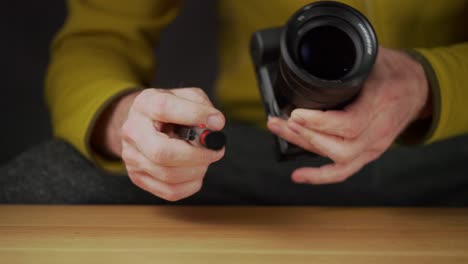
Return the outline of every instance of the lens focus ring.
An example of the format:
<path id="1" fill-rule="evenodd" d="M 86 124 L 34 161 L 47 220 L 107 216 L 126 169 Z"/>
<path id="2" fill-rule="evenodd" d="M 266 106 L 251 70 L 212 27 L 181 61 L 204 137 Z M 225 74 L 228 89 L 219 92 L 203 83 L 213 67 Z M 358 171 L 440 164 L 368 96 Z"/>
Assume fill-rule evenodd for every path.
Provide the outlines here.
<path id="1" fill-rule="evenodd" d="M 373 28 L 363 15 L 351 7 L 340 3 L 324 1 L 305 6 L 292 16 L 283 31 L 281 39 L 280 69 L 275 82 L 274 88 L 276 97 L 283 103 L 279 107 L 285 107 L 289 104 L 295 107 L 314 109 L 330 109 L 339 107 L 350 100 L 359 92 L 360 88 L 370 72 L 373 66 L 377 52 L 377 40 Z"/>

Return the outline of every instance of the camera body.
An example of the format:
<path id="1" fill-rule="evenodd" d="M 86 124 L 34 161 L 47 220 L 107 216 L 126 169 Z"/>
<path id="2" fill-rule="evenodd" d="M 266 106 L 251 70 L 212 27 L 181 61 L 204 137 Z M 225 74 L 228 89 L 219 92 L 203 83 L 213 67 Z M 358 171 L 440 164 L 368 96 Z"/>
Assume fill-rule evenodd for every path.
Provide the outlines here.
<path id="1" fill-rule="evenodd" d="M 250 45 L 250 50 L 266 114 L 270 116 L 287 119 L 295 108 L 327 110 L 340 109 L 350 102 L 358 95 L 363 83 L 367 78 L 374 64 L 378 49 L 377 39 L 374 31 L 368 20 L 358 11 L 351 7 L 341 3 L 328 1 L 321 1 L 305 6 L 293 14 L 285 26 L 265 29 L 253 33 Z M 275 137 L 280 160 L 288 159 L 307 152 L 279 137 Z"/>

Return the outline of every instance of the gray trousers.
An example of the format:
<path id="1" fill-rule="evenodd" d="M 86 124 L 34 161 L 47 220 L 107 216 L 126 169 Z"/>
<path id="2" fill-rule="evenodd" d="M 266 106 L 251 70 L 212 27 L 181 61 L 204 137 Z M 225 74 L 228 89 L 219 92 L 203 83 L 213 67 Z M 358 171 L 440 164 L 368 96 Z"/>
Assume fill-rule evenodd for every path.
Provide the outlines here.
<path id="1" fill-rule="evenodd" d="M 407 206 L 411 205 L 434 206 L 468 206 L 468 136 L 454 138 L 428 146 L 392 148 L 378 160 L 368 165 L 358 173 L 343 183 L 322 186 L 298 185 L 291 182 L 290 175 L 295 168 L 302 166 L 316 166 L 327 162 L 322 158 L 304 157 L 293 161 L 277 162 L 273 146 L 273 138 L 269 133 L 246 125 L 229 123 L 225 130 L 228 140 L 225 158 L 209 167 L 202 191 L 175 204 L 189 204 L 232 205 L 236 204 L 277 205 L 314 205 Z M 0 203 L 53 204 L 167 204 L 169 203 L 141 190 L 132 184 L 128 177 L 108 175 L 97 169 L 66 142 L 57 139 L 46 142 L 23 153 L 0 169 Z"/>

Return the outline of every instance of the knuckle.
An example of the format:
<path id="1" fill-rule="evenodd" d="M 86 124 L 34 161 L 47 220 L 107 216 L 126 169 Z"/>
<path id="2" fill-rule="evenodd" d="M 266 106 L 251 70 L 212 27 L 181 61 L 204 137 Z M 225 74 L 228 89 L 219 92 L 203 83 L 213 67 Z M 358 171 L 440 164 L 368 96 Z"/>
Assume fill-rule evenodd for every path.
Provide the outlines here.
<path id="1" fill-rule="evenodd" d="M 144 106 L 149 110 L 149 115 L 154 119 L 159 119 L 167 115 L 167 111 L 171 111 L 169 106 L 171 98 L 171 94 L 163 92 L 156 92 L 151 95 L 150 100 L 149 99 L 150 103 L 148 106 Z"/>
<path id="2" fill-rule="evenodd" d="M 343 130 L 343 136 L 349 138 L 355 138 L 357 137 L 361 134 L 362 128 L 361 124 L 357 123 L 349 123 Z"/>
<path id="3" fill-rule="evenodd" d="M 201 88 L 197 87 L 195 87 L 191 88 L 192 91 L 197 94 L 203 97 L 203 99 L 206 95 L 205 93 Z"/>
<path id="4" fill-rule="evenodd" d="M 204 98 L 204 99 L 208 98 L 208 97 L 204 90 L 198 87 L 189 87 L 191 88 L 186 88 L 184 89 L 188 92 L 190 92 L 190 94 L 195 95 L 200 98 Z"/>
<path id="5" fill-rule="evenodd" d="M 129 121 L 127 121 L 122 125 L 121 130 L 121 136 L 123 140 L 128 141 L 132 141 L 138 137 L 136 136 L 137 130 L 131 124 Z"/>
<path id="6" fill-rule="evenodd" d="M 308 150 L 308 151 L 321 153 L 323 155 L 327 154 L 326 153 L 322 153 L 321 148 L 320 150 L 316 145 L 316 143 L 314 139 L 307 139 L 307 143 L 306 146 L 303 146 L 304 148 Z"/>
<path id="7" fill-rule="evenodd" d="M 156 89 L 152 88 L 147 88 L 149 89 L 145 89 L 141 92 L 140 93 L 137 97 L 138 98 L 148 98 L 146 97 L 150 96 L 156 92 Z"/>
<path id="8" fill-rule="evenodd" d="M 124 160 L 126 165 L 127 164 L 130 165 L 130 163 L 133 163 L 134 157 L 133 158 L 133 153 L 127 148 L 123 148 L 122 153 L 121 151 L 121 156 L 122 160 Z"/>
<path id="9" fill-rule="evenodd" d="M 133 103 L 134 106 L 138 106 L 142 104 L 142 100 L 143 101 L 145 97 L 146 99 L 148 95 L 148 91 L 146 90 L 144 90 L 141 92 L 134 98 Z"/>
<path id="10" fill-rule="evenodd" d="M 169 186 L 167 190 L 166 190 L 162 196 L 163 196 L 163 198 L 169 201 L 174 202 L 179 200 L 183 198 L 183 197 L 178 190 L 178 188 L 174 186 Z"/>
<path id="11" fill-rule="evenodd" d="M 334 154 L 332 158 L 336 163 L 341 164 L 346 164 L 354 160 L 355 158 L 355 154 L 348 150 L 346 151 L 340 151 Z"/>
<path id="12" fill-rule="evenodd" d="M 212 102 L 211 102 L 209 97 L 204 91 L 200 89 L 200 93 L 199 93 L 201 98 L 202 98 L 205 104 L 212 106 Z"/>
<path id="13" fill-rule="evenodd" d="M 197 94 L 193 94 L 192 96 L 191 94 L 191 100 L 197 103 L 202 104 L 206 104 L 204 105 L 208 104 L 208 101 L 204 98 L 201 96 Z"/>
<path id="14" fill-rule="evenodd" d="M 304 133 L 303 136 L 307 143 L 307 145 L 306 147 L 312 151 L 326 152 L 323 145 L 321 145 L 318 141 L 316 137 L 315 137 L 310 133 Z"/>
<path id="15" fill-rule="evenodd" d="M 137 186 L 143 189 L 144 189 L 145 186 L 141 176 L 137 173 L 129 170 L 128 175 L 132 183 Z"/>
<path id="16" fill-rule="evenodd" d="M 150 155 L 153 162 L 157 164 L 164 164 L 167 160 L 167 154 L 165 150 L 159 147 L 154 147 Z"/>
<path id="17" fill-rule="evenodd" d="M 210 106 L 212 105 L 210 101 L 205 97 L 201 95 L 197 94 L 196 95 L 196 100 L 198 103 Z"/>
<path id="18" fill-rule="evenodd" d="M 162 110 L 166 109 L 170 99 L 170 95 L 167 93 L 157 93 L 153 95 L 151 99 L 152 99 L 152 105 L 154 105 L 155 109 L 157 109 L 159 113 Z"/>
<path id="19" fill-rule="evenodd" d="M 320 129 L 324 127 L 324 119 L 316 117 L 317 118 L 305 119 L 305 122 L 307 127 Z"/>
<path id="20" fill-rule="evenodd" d="M 146 99 L 150 97 L 155 93 L 155 89 L 145 89 L 139 93 L 135 98 L 133 102 L 133 107 L 134 105 L 137 109 L 141 109 L 141 106 L 145 105 L 145 103 Z"/>

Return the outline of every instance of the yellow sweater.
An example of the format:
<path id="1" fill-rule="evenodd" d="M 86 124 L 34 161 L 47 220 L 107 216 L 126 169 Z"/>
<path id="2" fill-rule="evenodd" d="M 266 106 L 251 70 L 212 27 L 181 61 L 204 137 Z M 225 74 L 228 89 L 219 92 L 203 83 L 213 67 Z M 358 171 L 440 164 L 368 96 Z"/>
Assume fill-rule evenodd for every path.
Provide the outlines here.
<path id="1" fill-rule="evenodd" d="M 69 17 L 52 44 L 52 55 L 46 82 L 46 98 L 52 114 L 52 121 L 55 135 L 68 141 L 87 157 L 107 169 L 113 171 L 121 169 L 119 164 L 104 161 L 90 150 L 89 137 L 97 116 L 114 98 L 133 89 L 148 86 L 154 73 L 153 51 L 161 31 L 177 14 L 181 1 L 170 0 L 68 0 Z M 468 114 L 465 106 L 468 96 L 468 0 L 442 0 L 348 0 L 343 2 L 356 8 L 367 16 L 375 28 L 381 45 L 392 48 L 416 49 L 421 56 L 420 60 L 427 63 L 426 67 L 432 84 L 434 100 L 434 115 L 432 127 L 423 138 L 425 143 L 468 132 Z M 264 123 L 264 117 L 253 69 L 249 54 L 249 40 L 251 33 L 259 29 L 281 25 L 299 8 L 311 2 L 307 0 L 219 0 L 220 26 L 220 72 L 217 82 L 217 95 L 227 116 L 258 124 Z"/>

